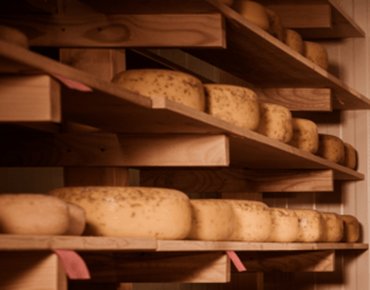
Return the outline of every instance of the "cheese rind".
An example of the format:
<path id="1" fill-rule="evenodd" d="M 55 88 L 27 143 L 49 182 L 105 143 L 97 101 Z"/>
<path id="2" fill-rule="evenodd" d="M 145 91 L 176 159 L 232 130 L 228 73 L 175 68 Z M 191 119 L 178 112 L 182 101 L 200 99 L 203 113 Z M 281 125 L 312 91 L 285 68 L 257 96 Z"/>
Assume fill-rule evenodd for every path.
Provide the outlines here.
<path id="1" fill-rule="evenodd" d="M 112 82 L 124 88 L 138 93 L 144 96 L 154 98 L 159 97 L 163 97 L 177 102 L 197 110 L 204 111 L 205 109 L 205 99 L 203 86 L 200 80 L 189 74 L 181 72 L 162 69 L 133 69 L 121 72 L 114 76 Z"/>
<path id="2" fill-rule="evenodd" d="M 357 242 L 360 236 L 360 225 L 356 217 L 355 217 L 351 215 L 341 215 L 341 216 L 343 223 L 344 229 L 343 233 L 342 242 L 351 243 Z"/>
<path id="3" fill-rule="evenodd" d="M 284 243 L 293 242 L 297 240 L 299 232 L 299 223 L 297 214 L 293 210 L 281 208 L 270 208 L 270 210 L 272 221 L 272 226 L 271 233 L 266 242 L 277 242 Z"/>
<path id="4" fill-rule="evenodd" d="M 257 2 L 244 0 L 235 0 L 232 6 L 233 9 L 246 19 L 248 20 L 262 29 L 267 31 L 269 29 L 270 23 L 269 25 L 269 20 L 265 7 Z"/>
<path id="5" fill-rule="evenodd" d="M 303 41 L 304 47 L 304 56 L 315 64 L 324 69 L 324 70 L 328 70 L 328 68 L 329 64 L 327 51 L 325 47 L 318 43 L 307 41 Z"/>
<path id="6" fill-rule="evenodd" d="M 278 39 L 283 42 L 285 37 L 284 30 L 283 26 L 279 17 L 275 11 L 266 8 L 266 11 L 268 15 L 269 23 L 269 29 L 267 30 L 270 34 Z"/>
<path id="7" fill-rule="evenodd" d="M 324 230 L 323 235 L 321 239 L 322 242 L 338 242 L 342 239 L 343 235 L 343 221 L 339 214 L 333 213 L 321 212 L 322 217 L 323 215 L 324 223 Z"/>
<path id="8" fill-rule="evenodd" d="M 313 122 L 306 119 L 294 118 L 292 119 L 293 131 L 293 135 L 291 140 L 288 144 L 292 145 L 292 146 L 304 151 L 314 154 L 317 152 L 319 145 L 319 138 L 317 125 Z"/>
<path id="9" fill-rule="evenodd" d="M 206 112 L 216 117 L 238 126 L 251 130 L 255 130 L 257 129 L 260 117 L 259 110 L 259 106 L 257 102 L 257 96 L 255 92 L 249 89 L 240 86 L 217 84 L 204 84 L 206 99 Z"/>
<path id="10" fill-rule="evenodd" d="M 291 48 L 300 54 L 303 55 L 304 47 L 303 41 L 301 35 L 297 32 L 293 30 L 289 29 L 284 29 L 284 42 L 287 46 Z"/>
<path id="11" fill-rule="evenodd" d="M 48 194 L 59 197 L 64 200 L 74 203 L 85 209 L 87 225 L 84 233 L 85 235 L 142 238 L 175 239 L 183 239 L 189 234 L 191 227 L 191 220 L 192 214 L 189 199 L 184 193 L 176 190 L 155 188 L 135 187 L 118 187 L 93 186 L 89 187 L 68 187 L 51 190 Z"/>
<path id="12" fill-rule="evenodd" d="M 193 240 L 220 241 L 227 240 L 232 234 L 234 227 L 234 215 L 231 206 L 222 200 L 212 199 L 191 199 L 190 201 L 192 209 L 192 228 L 187 238 Z"/>
<path id="13" fill-rule="evenodd" d="M 343 142 L 345 151 L 343 163 L 342 161 L 341 164 L 347 167 L 355 170 L 357 167 L 358 153 L 356 149 L 351 145 L 345 142 Z"/>
<path id="14" fill-rule="evenodd" d="M 67 232 L 66 230 L 65 235 L 81 235 L 84 231 L 86 224 L 86 217 L 85 210 L 81 207 L 73 203 L 67 202 L 69 213 L 69 222 Z"/>
<path id="15" fill-rule="evenodd" d="M 326 134 L 319 134 L 319 146 L 318 150 L 315 154 L 327 160 L 337 163 L 343 163 L 345 158 L 345 150 L 343 141 L 339 138 L 335 136 Z"/>
<path id="16" fill-rule="evenodd" d="M 294 209 L 295 213 L 297 214 L 299 221 L 299 231 L 298 236 L 296 242 L 317 242 L 321 240 L 324 232 L 324 221 L 323 217 L 320 212 L 315 210 L 303 209 Z"/>

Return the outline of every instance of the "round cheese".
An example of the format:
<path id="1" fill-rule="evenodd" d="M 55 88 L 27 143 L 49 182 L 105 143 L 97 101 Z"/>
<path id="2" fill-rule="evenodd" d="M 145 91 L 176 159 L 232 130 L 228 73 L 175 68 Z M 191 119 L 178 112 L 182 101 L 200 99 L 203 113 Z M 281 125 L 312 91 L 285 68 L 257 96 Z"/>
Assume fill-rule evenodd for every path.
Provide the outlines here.
<path id="1" fill-rule="evenodd" d="M 343 235 L 343 223 L 342 219 L 339 214 L 331 213 L 321 212 L 322 215 L 324 220 L 324 230 L 323 235 L 321 239 L 322 242 L 338 242 L 342 239 Z"/>
<path id="2" fill-rule="evenodd" d="M 67 203 L 58 198 L 41 194 L 0 194 L 0 232 L 8 234 L 39 235 L 62 235 L 66 233 L 69 223 L 69 213 Z"/>
<path id="3" fill-rule="evenodd" d="M 138 93 L 144 96 L 153 98 L 160 97 L 164 97 L 182 104 L 197 110 L 204 111 L 205 109 L 205 99 L 203 86 L 200 80 L 188 74 L 182 72 L 162 69 L 133 69 L 118 73 L 112 80 L 112 82 L 124 88 Z"/>
<path id="4" fill-rule="evenodd" d="M 267 241 L 270 242 L 277 242 L 284 243 L 293 242 L 297 240 L 299 232 L 299 223 L 297 214 L 292 210 L 281 208 L 270 208 L 272 221 L 272 226 L 271 233 Z"/>
<path id="5" fill-rule="evenodd" d="M 273 10 L 265 8 L 268 15 L 269 23 L 269 29 L 267 30 L 270 34 L 278 39 L 283 42 L 284 42 L 285 37 L 284 30 L 283 26 L 279 17 Z"/>
<path id="6" fill-rule="evenodd" d="M 257 102 L 257 96 L 255 92 L 249 89 L 240 86 L 216 84 L 204 84 L 206 99 L 206 112 L 212 115 L 235 125 L 251 130 L 256 130 L 259 122 L 259 106 Z"/>
<path id="7" fill-rule="evenodd" d="M 290 111 L 286 108 L 282 106 L 274 104 L 266 103 L 259 103 L 260 111 L 260 120 L 257 132 L 271 138 L 282 142 L 287 143 L 292 139 L 293 133 L 292 116 Z"/>
<path id="8" fill-rule="evenodd" d="M 231 235 L 234 228 L 234 215 L 231 206 L 222 200 L 212 199 L 191 199 L 190 201 L 192 209 L 192 225 L 190 233 L 187 238 L 189 239 L 196 240 L 220 241 L 227 240 Z"/>
<path id="9" fill-rule="evenodd" d="M 338 137 L 326 134 L 319 134 L 319 146 L 318 150 L 316 154 L 317 155 L 323 158 L 336 163 L 343 163 L 345 159 L 345 150 L 343 141 L 339 138 Z"/>
<path id="10" fill-rule="evenodd" d="M 246 19 L 256 25 L 262 29 L 267 31 L 269 28 L 269 19 L 265 7 L 258 3 L 253 1 L 241 0 L 235 0 L 232 6 L 233 9 Z"/>
<path id="11" fill-rule="evenodd" d="M 317 152 L 319 145 L 319 138 L 317 125 L 313 122 L 306 119 L 294 118 L 292 119 L 293 131 L 293 135 L 291 140 L 289 144 L 301 150 L 314 154 Z"/>
<path id="12" fill-rule="evenodd" d="M 343 223 L 344 229 L 343 233 L 343 237 L 341 241 L 349 243 L 352 243 L 357 242 L 360 236 L 360 225 L 358 221 L 354 216 L 350 215 L 341 215 L 341 216 Z"/>
<path id="13" fill-rule="evenodd" d="M 284 42 L 286 45 L 300 54 L 303 55 L 304 45 L 303 46 L 303 41 L 301 35 L 297 32 L 293 30 L 289 29 L 284 29 Z"/>
<path id="14" fill-rule="evenodd" d="M 345 151 L 343 163 L 342 161 L 341 164 L 352 169 L 356 169 L 357 167 L 357 163 L 358 157 L 357 159 L 358 154 L 356 149 L 351 145 L 345 142 L 343 142 Z"/>
<path id="15" fill-rule="evenodd" d="M 27 36 L 21 31 L 15 28 L 3 25 L 0 25 L 0 40 L 1 40 L 12 43 L 25 48 L 29 48 L 29 45 Z"/>
<path id="16" fill-rule="evenodd" d="M 68 228 L 65 234 L 66 235 L 81 235 L 84 231 L 86 224 L 86 217 L 85 210 L 81 207 L 73 203 L 67 202 L 69 213 L 69 221 Z"/>
<path id="17" fill-rule="evenodd" d="M 267 240 L 271 232 L 272 224 L 271 216 L 270 211 L 267 205 L 261 202 L 256 201 L 240 200 L 223 200 L 229 203 L 233 209 L 235 222 L 234 225 L 234 230 L 229 240 L 235 241 L 256 242 L 263 242 Z"/>
<path id="18" fill-rule="evenodd" d="M 86 224 L 85 235 L 142 238 L 173 239 L 183 239 L 188 236 L 191 228 L 191 209 L 189 198 L 183 193 L 177 190 L 153 188 L 135 187 L 113 187 L 97 186 L 95 187 L 68 187 L 51 190 L 48 194 L 59 197 L 66 201 L 74 203 L 84 208 L 86 215 Z"/>
<path id="19" fill-rule="evenodd" d="M 304 56 L 315 64 L 324 69 L 324 70 L 328 70 L 329 63 L 328 60 L 328 56 L 327 51 L 325 47 L 318 43 L 307 41 L 303 41 L 304 47 Z"/>
<path id="20" fill-rule="evenodd" d="M 320 241 L 323 235 L 324 231 L 324 221 L 322 216 L 319 212 L 315 210 L 303 209 L 296 209 L 294 210 L 298 217 L 299 223 L 299 231 L 298 235 L 297 242 L 316 242 Z"/>

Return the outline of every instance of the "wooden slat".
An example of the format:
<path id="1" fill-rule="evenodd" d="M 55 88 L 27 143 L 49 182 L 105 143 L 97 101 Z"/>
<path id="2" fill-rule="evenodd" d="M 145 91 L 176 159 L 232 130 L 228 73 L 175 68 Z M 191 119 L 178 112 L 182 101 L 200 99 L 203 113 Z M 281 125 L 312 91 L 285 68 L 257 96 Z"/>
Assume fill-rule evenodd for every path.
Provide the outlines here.
<path id="1" fill-rule="evenodd" d="M 13 76 L 8 75 L 0 77 L 0 122 L 48 122 L 59 123 L 61 120 L 61 93 L 59 83 L 47 75 L 27 76 Z"/>
<path id="2" fill-rule="evenodd" d="M 262 272 L 244 272 L 238 273 L 232 272 L 231 275 L 231 283 L 227 283 L 223 285 L 222 289 L 225 290 L 245 290 L 247 286 L 248 288 L 246 289 L 251 290 L 264 290 L 264 273 Z"/>
<path id="3" fill-rule="evenodd" d="M 48 13 L 57 13 L 57 0 L 26 0 L 27 3 L 39 9 Z"/>
<path id="4" fill-rule="evenodd" d="M 330 170 L 319 170 L 315 171 L 307 170 L 255 170 L 219 169 L 173 169 L 142 169 L 140 172 L 140 184 L 143 186 L 154 187 L 171 188 L 190 193 L 193 192 L 206 192 L 210 193 L 217 192 L 226 192 L 230 193 L 247 192 L 286 192 L 333 191 L 333 172 Z"/>

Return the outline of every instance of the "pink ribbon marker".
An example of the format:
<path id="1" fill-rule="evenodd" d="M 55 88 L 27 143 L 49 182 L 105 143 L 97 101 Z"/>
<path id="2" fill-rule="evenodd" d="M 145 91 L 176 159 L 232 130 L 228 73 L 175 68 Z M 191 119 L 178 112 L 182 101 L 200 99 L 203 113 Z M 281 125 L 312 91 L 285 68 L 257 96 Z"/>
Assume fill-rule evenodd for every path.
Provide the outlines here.
<path id="1" fill-rule="evenodd" d="M 239 272 L 247 271 L 247 270 L 244 266 L 240 259 L 235 252 L 236 251 L 227 250 L 226 252 L 228 256 L 233 263 L 235 267 L 236 267 Z"/>
<path id="2" fill-rule="evenodd" d="M 49 73 L 53 76 L 59 80 L 68 87 L 72 89 L 73 89 L 85 92 L 92 92 L 93 90 L 89 87 L 81 83 L 70 79 L 59 75 L 54 73 Z"/>
<path id="3" fill-rule="evenodd" d="M 90 274 L 85 262 L 84 261 L 76 252 L 71 250 L 57 249 L 53 249 L 53 251 L 57 254 L 59 258 L 62 262 L 69 278 L 75 280 L 79 279 L 80 280 L 91 279 Z"/>

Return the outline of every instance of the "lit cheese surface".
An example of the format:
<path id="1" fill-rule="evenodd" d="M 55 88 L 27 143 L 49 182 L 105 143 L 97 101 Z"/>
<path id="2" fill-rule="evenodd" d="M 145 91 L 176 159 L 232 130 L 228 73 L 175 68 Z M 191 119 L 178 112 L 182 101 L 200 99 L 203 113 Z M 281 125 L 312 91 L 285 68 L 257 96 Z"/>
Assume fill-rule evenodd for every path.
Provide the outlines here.
<path id="1" fill-rule="evenodd" d="M 328 69 L 329 64 L 327 51 L 325 47 L 318 43 L 306 41 L 303 42 L 304 46 L 304 56 L 318 66 L 325 70 L 329 70 Z"/>
<path id="2" fill-rule="evenodd" d="M 297 52 L 302 55 L 304 47 L 303 42 L 301 35 L 297 32 L 293 30 L 289 29 L 285 28 L 287 29 L 284 29 L 284 43 L 289 47 Z"/>
<path id="3" fill-rule="evenodd" d="M 299 220 L 299 232 L 297 242 L 316 242 L 320 241 L 323 235 L 324 229 L 324 221 L 322 215 L 318 211 L 305 209 L 294 209 L 297 215 Z"/>
<path id="4" fill-rule="evenodd" d="M 324 233 L 322 237 L 321 241 L 326 242 L 338 242 L 342 239 L 343 235 L 343 221 L 340 215 L 333 213 L 321 212 L 322 215 L 324 220 Z"/>
<path id="5" fill-rule="evenodd" d="M 68 229 L 65 234 L 66 235 L 81 235 L 84 231 L 86 224 L 86 217 L 85 210 L 81 207 L 73 203 L 67 202 L 69 211 L 69 224 Z"/>
<path id="6" fill-rule="evenodd" d="M 265 7 L 258 3 L 253 1 L 241 0 L 235 0 L 232 6 L 233 9 L 246 19 L 264 30 L 268 30 L 270 25 L 268 15 L 266 11 Z"/>
<path id="7" fill-rule="evenodd" d="M 284 33 L 284 29 L 280 19 L 276 12 L 270 9 L 265 8 L 268 15 L 269 22 L 269 26 L 270 26 L 268 30 L 269 33 L 278 39 L 283 42 L 285 37 Z"/>
<path id="8" fill-rule="evenodd" d="M 351 215 L 341 215 L 342 220 L 343 222 L 344 230 L 342 240 L 343 242 L 352 243 L 357 242 L 360 236 L 360 225 L 356 217 L 355 217 Z"/>
<path id="9" fill-rule="evenodd" d="M 272 221 L 272 228 L 271 233 L 267 241 L 270 242 L 282 242 L 280 243 L 289 242 L 293 242 L 297 240 L 299 232 L 299 223 L 297 214 L 293 210 L 281 208 L 270 208 Z"/>
<path id="10" fill-rule="evenodd" d="M 356 149 L 351 145 L 345 142 L 344 141 L 344 145 L 345 153 L 344 160 L 341 164 L 345 166 L 355 170 L 357 167 L 358 153 Z"/>
<path id="11" fill-rule="evenodd" d="M 294 118 L 292 119 L 293 131 L 293 135 L 291 140 L 289 144 L 301 150 L 314 154 L 317 152 L 319 145 L 319 138 L 317 125 L 313 122 L 306 119 Z"/>
<path id="12" fill-rule="evenodd" d="M 345 150 L 343 141 L 339 138 L 335 136 L 326 134 L 319 134 L 319 148 L 316 154 L 317 155 L 327 160 L 337 163 L 343 163 L 345 159 Z"/>

